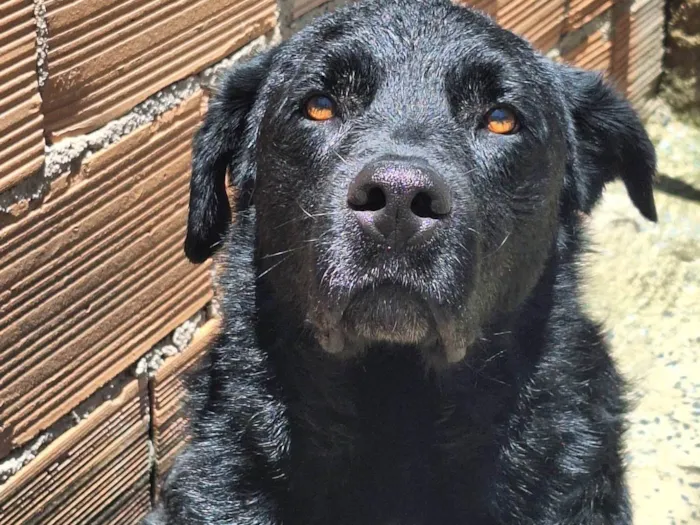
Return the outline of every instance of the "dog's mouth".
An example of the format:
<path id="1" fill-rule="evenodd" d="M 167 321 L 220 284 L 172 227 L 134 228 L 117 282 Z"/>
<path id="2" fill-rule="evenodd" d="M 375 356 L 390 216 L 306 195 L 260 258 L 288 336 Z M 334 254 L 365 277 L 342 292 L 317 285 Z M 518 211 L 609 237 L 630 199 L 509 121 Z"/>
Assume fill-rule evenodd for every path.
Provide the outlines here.
<path id="1" fill-rule="evenodd" d="M 460 361 L 474 338 L 474 334 L 466 333 L 456 316 L 432 299 L 419 292 L 399 284 L 386 283 L 356 290 L 332 313 L 326 317 L 318 340 L 327 352 L 348 357 L 357 355 L 372 347 L 412 347 L 423 353 L 431 362 L 450 363 Z"/>
<path id="2" fill-rule="evenodd" d="M 435 336 L 435 320 L 427 300 L 418 293 L 400 285 L 390 284 L 383 284 L 375 287 L 360 290 L 353 294 L 342 314 L 340 322 L 343 330 L 351 337 L 368 344 L 379 342 L 402 344 L 421 344 Z"/>

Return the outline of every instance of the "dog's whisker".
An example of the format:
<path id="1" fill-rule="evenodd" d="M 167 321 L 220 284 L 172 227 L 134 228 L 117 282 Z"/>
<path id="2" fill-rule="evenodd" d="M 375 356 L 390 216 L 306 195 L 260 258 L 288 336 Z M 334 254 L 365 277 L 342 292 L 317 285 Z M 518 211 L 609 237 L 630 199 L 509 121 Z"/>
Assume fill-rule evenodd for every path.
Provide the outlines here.
<path id="1" fill-rule="evenodd" d="M 310 214 L 307 212 L 304 216 L 300 217 L 296 217 L 280 224 L 274 227 L 273 226 L 273 231 L 292 223 L 311 218 L 312 219 L 325 216 L 332 216 L 338 214 L 335 212 L 325 212 Z"/>
<path id="2" fill-rule="evenodd" d="M 261 259 L 269 259 L 281 256 L 287 254 L 292 253 L 301 249 L 305 247 L 303 246 L 299 246 L 301 247 L 298 247 L 266 255 L 261 257 Z"/>
<path id="3" fill-rule="evenodd" d="M 474 367 L 470 364 L 465 362 L 464 365 L 477 375 L 491 381 L 493 381 L 505 386 L 511 386 L 501 380 L 483 373 L 483 367 L 478 369 Z"/>
<path id="4" fill-rule="evenodd" d="M 485 369 L 486 365 L 491 362 L 493 361 L 502 355 L 506 353 L 507 350 L 503 350 L 499 352 L 497 352 L 488 358 L 483 361 L 482 366 L 479 370 L 481 370 Z"/>
<path id="5" fill-rule="evenodd" d="M 286 257 L 274 264 L 269 268 L 260 274 L 258 275 L 257 279 L 260 279 L 282 264 L 290 258 L 291 258 L 292 254 L 291 253 L 286 256 Z"/>
<path id="6" fill-rule="evenodd" d="M 297 201 L 296 202 L 297 204 L 304 214 L 309 218 L 313 220 L 315 220 L 315 217 L 309 212 Z"/>
<path id="7" fill-rule="evenodd" d="M 309 239 L 303 240 L 296 246 L 289 249 L 278 252 L 273 253 L 262 256 L 261 259 L 267 259 L 281 256 L 286 254 L 295 252 L 305 248 L 310 243 L 314 243 L 318 241 L 318 237 L 313 239 Z"/>
<path id="8" fill-rule="evenodd" d="M 333 152 L 345 165 L 349 165 L 349 163 L 335 150 L 333 150 Z"/>
<path id="9" fill-rule="evenodd" d="M 496 254 L 506 243 L 510 236 L 511 236 L 512 232 L 509 232 L 504 238 L 497 248 L 491 253 L 487 256 L 490 257 Z"/>

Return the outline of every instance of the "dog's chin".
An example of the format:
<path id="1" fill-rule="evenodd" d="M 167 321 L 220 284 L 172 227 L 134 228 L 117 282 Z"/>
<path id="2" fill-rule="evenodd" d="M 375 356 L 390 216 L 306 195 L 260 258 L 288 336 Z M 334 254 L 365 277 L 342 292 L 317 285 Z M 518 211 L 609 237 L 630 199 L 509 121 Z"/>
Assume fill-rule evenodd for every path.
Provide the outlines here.
<path id="1" fill-rule="evenodd" d="M 459 361 L 463 358 L 470 343 L 462 336 L 458 336 L 454 320 L 446 316 L 427 299 L 416 293 L 400 286 L 384 285 L 376 288 L 360 290 L 350 297 L 345 307 L 325 329 L 318 332 L 320 345 L 328 352 L 342 358 L 357 357 L 372 348 L 412 348 L 420 352 L 429 363 L 438 367 Z"/>
<path id="2" fill-rule="evenodd" d="M 435 323 L 427 303 L 420 296 L 401 287 L 389 285 L 370 290 L 364 290 L 356 294 L 351 300 L 343 313 L 341 320 L 341 328 L 351 338 L 370 346 L 374 343 L 390 343 L 404 345 L 421 345 L 435 337 Z"/>

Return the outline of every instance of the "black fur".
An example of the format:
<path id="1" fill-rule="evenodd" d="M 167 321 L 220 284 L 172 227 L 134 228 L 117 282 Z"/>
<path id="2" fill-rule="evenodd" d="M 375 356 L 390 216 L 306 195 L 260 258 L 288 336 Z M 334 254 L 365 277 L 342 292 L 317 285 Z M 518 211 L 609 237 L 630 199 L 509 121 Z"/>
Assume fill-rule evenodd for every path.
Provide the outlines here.
<path id="1" fill-rule="evenodd" d="M 622 383 L 597 327 L 580 307 L 578 259 L 584 247 L 580 215 L 591 212 L 606 183 L 620 177 L 643 216 L 656 220 L 652 186 L 655 164 L 653 148 L 632 108 L 595 75 L 551 62 L 483 16 L 441 0 L 364 1 L 324 17 L 283 44 L 228 74 L 195 141 L 187 252 L 197 262 L 213 254 L 230 222 L 224 177 L 227 165 L 238 191 L 237 217 L 221 252 L 224 330 L 192 388 L 191 444 L 177 460 L 148 524 L 323 525 L 622 525 L 631 523 L 621 452 L 625 408 Z M 365 238 L 346 202 L 349 183 L 373 159 L 396 155 L 427 163 L 451 185 L 454 211 L 426 246 L 393 253 Z M 514 108 L 522 127 L 513 135 L 490 134 L 482 118 L 496 104 Z M 337 101 L 338 117 L 326 122 L 307 121 L 300 110 L 309 95 L 325 93 Z"/>

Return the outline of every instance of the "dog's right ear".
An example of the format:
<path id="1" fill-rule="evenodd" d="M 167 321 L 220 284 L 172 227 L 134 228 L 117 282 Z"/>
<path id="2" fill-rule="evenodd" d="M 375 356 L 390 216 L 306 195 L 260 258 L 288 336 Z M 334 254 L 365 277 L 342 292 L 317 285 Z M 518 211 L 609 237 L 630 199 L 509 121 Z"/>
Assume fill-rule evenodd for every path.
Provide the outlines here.
<path id="1" fill-rule="evenodd" d="M 244 209 L 249 206 L 255 174 L 249 153 L 250 148 L 245 142 L 248 124 L 248 115 L 255 102 L 260 87 L 267 76 L 272 59 L 273 51 L 269 51 L 229 70 L 222 80 L 219 88 L 210 101 L 206 117 L 203 124 L 194 137 L 188 223 L 184 249 L 187 257 L 194 263 L 201 263 L 211 256 L 217 249 L 231 221 L 231 212 L 226 187 L 226 173 L 228 167 L 231 171 L 231 179 L 237 190 L 237 209 Z"/>

